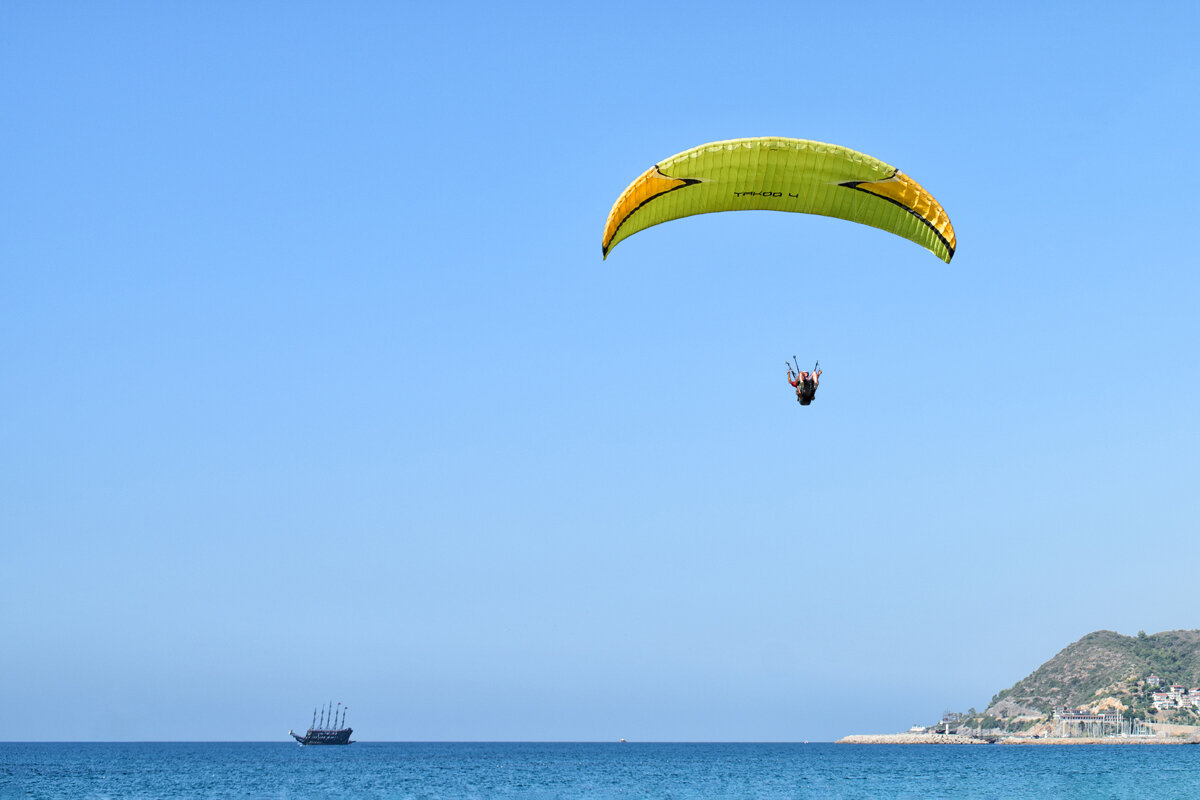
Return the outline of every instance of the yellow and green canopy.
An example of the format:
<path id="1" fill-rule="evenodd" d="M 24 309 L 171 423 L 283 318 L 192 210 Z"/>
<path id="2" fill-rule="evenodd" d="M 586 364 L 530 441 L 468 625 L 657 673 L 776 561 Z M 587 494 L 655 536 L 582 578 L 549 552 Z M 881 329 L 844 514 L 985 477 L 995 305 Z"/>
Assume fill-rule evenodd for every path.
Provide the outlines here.
<path id="1" fill-rule="evenodd" d="M 691 215 L 734 210 L 773 210 L 815 214 L 841 218 L 886 230 L 923 246 L 949 263 L 955 251 L 955 234 L 945 210 L 924 188 L 899 170 L 868 155 L 835 145 L 799 139 L 764 137 L 714 142 L 687 150 L 653 166 L 633 182 L 617 200 L 608 217 L 602 245 L 604 258 L 618 242 L 650 226 Z"/>

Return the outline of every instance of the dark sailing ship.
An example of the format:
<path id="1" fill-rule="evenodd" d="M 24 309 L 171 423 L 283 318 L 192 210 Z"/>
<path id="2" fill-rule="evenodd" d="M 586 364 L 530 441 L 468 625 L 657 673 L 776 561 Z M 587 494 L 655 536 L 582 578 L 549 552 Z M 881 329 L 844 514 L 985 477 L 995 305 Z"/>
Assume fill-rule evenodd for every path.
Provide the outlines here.
<path id="1" fill-rule="evenodd" d="M 339 702 L 335 710 L 331 701 L 329 705 L 328 721 L 326 707 L 321 708 L 320 724 L 318 728 L 317 709 L 314 709 L 314 713 L 312 725 L 303 737 L 289 730 L 289 734 L 301 745 L 346 745 L 352 743 L 350 736 L 353 732 L 352 728 L 344 728 L 345 714 L 348 709 Z M 338 719 L 339 711 L 341 718 L 340 723 Z"/>

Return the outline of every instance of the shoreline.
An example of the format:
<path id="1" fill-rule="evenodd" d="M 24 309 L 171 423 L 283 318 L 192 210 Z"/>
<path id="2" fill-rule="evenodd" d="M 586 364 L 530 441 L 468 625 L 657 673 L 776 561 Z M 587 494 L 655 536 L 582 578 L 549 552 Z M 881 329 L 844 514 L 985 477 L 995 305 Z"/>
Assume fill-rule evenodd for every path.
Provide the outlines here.
<path id="1" fill-rule="evenodd" d="M 989 744 L 1014 745 L 1176 745 L 1200 744 L 1200 739 L 1193 737 L 1135 737 L 1077 738 L 1038 738 L 1015 736 L 1004 736 L 992 741 L 954 734 L 906 734 L 850 735 L 837 740 L 834 744 L 855 744 L 864 745 L 883 744 L 902 745 L 925 744 L 948 745 L 985 745 Z"/>

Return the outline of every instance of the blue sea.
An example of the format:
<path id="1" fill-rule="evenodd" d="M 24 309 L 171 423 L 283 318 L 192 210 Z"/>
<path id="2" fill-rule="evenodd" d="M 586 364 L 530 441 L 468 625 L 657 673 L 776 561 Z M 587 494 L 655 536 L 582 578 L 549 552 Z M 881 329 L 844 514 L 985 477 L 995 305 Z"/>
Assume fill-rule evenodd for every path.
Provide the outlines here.
<path id="1" fill-rule="evenodd" d="M 808 798 L 824 800 L 847 798 L 987 798 L 1057 800 L 1124 798 L 1200 799 L 1200 746 L 911 746 L 815 744 L 359 743 L 346 747 L 302 747 L 285 743 L 0 743 L 0 798 L 674 798 Z"/>

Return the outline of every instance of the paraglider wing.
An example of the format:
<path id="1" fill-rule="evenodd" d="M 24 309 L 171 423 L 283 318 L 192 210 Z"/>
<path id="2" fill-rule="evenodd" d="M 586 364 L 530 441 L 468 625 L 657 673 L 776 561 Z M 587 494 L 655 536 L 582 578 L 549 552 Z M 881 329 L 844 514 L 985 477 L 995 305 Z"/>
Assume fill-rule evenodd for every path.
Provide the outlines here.
<path id="1" fill-rule="evenodd" d="M 764 137 L 716 142 L 695 147 L 658 163 L 635 180 L 616 201 L 607 219 L 602 246 L 604 258 L 618 242 L 653 225 L 691 215 L 733 210 L 778 210 L 836 217 L 879 228 L 916 242 L 949 263 L 955 251 L 955 235 L 948 216 L 939 203 L 915 181 L 892 166 L 870 156 L 840 146 L 799 139 Z"/>

